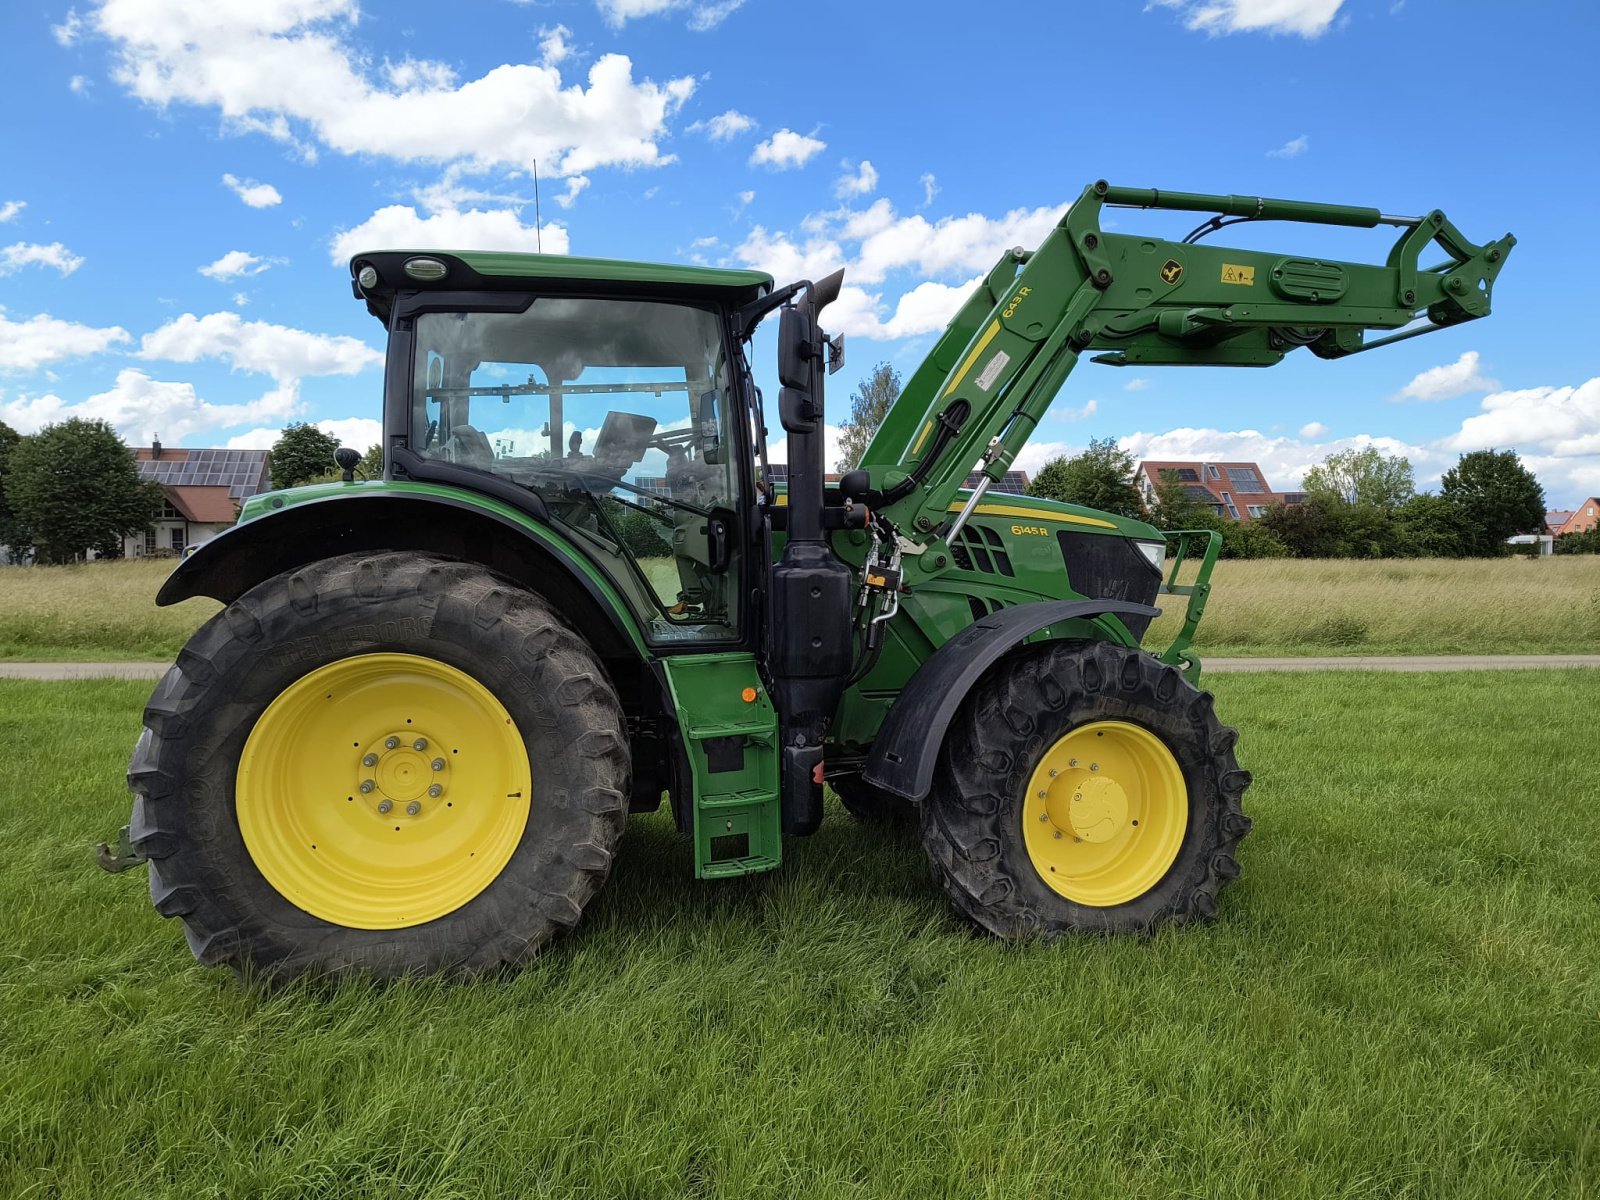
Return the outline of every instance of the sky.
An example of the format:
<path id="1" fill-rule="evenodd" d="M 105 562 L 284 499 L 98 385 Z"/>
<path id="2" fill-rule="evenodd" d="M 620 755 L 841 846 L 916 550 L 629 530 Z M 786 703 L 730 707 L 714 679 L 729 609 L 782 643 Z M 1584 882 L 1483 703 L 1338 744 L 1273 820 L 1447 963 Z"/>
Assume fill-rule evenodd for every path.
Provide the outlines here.
<path id="1" fill-rule="evenodd" d="M 1280 490 L 1332 451 L 1369 444 L 1408 457 L 1425 489 L 1466 450 L 1513 447 L 1540 478 L 1552 509 L 1600 492 L 1600 335 L 1590 283 L 1600 180 L 1600 103 L 1593 81 L 1600 9 L 1592 0 L 1066 0 L 1008 5 L 759 0 L 222 0 L 8 0 L 0 59 L 0 419 L 24 433 L 75 415 L 108 419 L 133 443 L 266 448 L 289 421 L 314 421 L 358 449 L 377 441 L 384 332 L 349 293 L 348 256 L 387 246 L 503 249 L 761 268 L 785 281 L 846 267 L 846 289 L 824 324 L 847 335 L 847 367 L 828 382 L 835 426 L 856 383 L 884 361 L 909 378 L 972 283 L 1011 245 L 1035 245 L 1088 182 L 1274 196 L 1418 213 L 1440 207 L 1471 240 L 1517 234 L 1488 319 L 1333 363 L 1299 351 L 1271 370 L 1077 368 L 1018 464 L 1026 469 L 1112 436 L 1139 458 L 1257 460 Z M 1394 233 L 1275 225 L 1225 233 L 1218 243 L 1380 262 Z M 1111 212 L 1118 231 L 1181 237 L 1192 216 Z M 772 386 L 772 341 L 757 339 L 757 374 Z"/>

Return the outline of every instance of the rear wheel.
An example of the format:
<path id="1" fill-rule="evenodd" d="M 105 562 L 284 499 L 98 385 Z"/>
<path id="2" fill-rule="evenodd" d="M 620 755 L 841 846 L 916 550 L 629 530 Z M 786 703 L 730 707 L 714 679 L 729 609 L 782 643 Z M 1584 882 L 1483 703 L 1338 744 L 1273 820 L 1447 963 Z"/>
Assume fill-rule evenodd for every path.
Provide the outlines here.
<path id="1" fill-rule="evenodd" d="M 1237 735 L 1217 722 L 1210 695 L 1197 690 L 1175 669 L 1138 650 L 1101 643 L 1057 643 L 1027 650 L 999 664 L 964 703 L 946 740 L 934 789 L 922 807 L 923 839 L 936 875 L 958 909 L 987 931 L 1005 937 L 1082 932 L 1132 932 L 1216 915 L 1219 890 L 1240 872 L 1233 852 L 1251 825 L 1239 804 L 1250 775 L 1238 767 L 1233 750 Z"/>
<path id="2" fill-rule="evenodd" d="M 202 628 L 152 695 L 128 777 L 136 795 L 130 837 L 150 861 L 151 894 L 158 912 L 182 919 L 198 960 L 279 974 L 475 972 L 528 957 L 575 922 L 606 876 L 626 817 L 629 763 L 621 707 L 593 651 L 542 600 L 475 566 L 415 555 L 391 554 L 332 559 L 263 583 Z"/>

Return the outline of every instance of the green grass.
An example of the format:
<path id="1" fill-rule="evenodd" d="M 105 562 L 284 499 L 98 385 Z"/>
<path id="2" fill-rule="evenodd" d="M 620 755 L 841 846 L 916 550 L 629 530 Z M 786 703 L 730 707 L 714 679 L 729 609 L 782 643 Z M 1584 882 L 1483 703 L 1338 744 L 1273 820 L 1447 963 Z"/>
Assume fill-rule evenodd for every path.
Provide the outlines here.
<path id="1" fill-rule="evenodd" d="M 1536 560 L 1226 561 L 1217 566 L 1213 592 L 1196 644 L 1202 656 L 1273 656 L 1520 653 L 1600 653 L 1600 563 L 1586 555 Z M 0 661 L 170 661 L 191 633 L 219 607 L 200 598 L 165 610 L 154 607 L 154 596 L 173 565 L 171 561 L 133 561 L 69 567 L 0 568 Z M 1171 613 L 1153 625 L 1147 644 L 1163 649 L 1178 627 L 1182 599 L 1168 596 L 1160 602 Z M 676 575 L 666 560 L 648 560 L 646 565 L 660 595 L 671 597 L 679 590 Z"/>
<path id="2" fill-rule="evenodd" d="M 690 881 L 690 852 L 658 815 L 632 823 L 613 877 L 574 936 L 522 973 L 472 984 L 297 986 L 269 995 L 193 965 L 177 928 L 148 909 L 142 869 L 111 878 L 93 868 L 89 846 L 127 819 L 122 773 L 145 685 L 0 683 L 0 846 L 0 1196 L 673 1197 L 1594 1197 L 1600 1188 L 1600 788 L 1592 754 L 1600 678 L 1584 671 L 1401 676 L 1366 674 L 1219 677 L 1222 715 L 1243 730 L 1240 758 L 1258 777 L 1246 801 L 1257 822 L 1217 925 L 1138 939 L 1008 947 L 970 935 L 935 894 L 913 838 L 864 832 L 836 811 L 775 875 L 712 885 Z"/>

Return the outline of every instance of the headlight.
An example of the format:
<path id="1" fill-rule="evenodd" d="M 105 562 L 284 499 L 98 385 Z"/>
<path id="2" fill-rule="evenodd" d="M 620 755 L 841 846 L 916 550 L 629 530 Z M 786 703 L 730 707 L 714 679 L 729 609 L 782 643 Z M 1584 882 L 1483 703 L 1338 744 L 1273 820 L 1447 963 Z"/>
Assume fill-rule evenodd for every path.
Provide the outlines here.
<path id="1" fill-rule="evenodd" d="M 1166 543 L 1138 541 L 1134 543 L 1140 552 L 1158 572 L 1162 571 L 1166 553 Z"/>

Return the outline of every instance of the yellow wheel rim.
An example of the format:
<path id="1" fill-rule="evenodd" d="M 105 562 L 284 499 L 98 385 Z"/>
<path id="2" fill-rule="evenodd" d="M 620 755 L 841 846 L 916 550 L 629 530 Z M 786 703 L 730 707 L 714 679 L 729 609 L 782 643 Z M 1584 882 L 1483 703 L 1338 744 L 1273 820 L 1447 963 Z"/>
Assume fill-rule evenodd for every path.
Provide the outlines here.
<path id="1" fill-rule="evenodd" d="M 1032 863 L 1045 883 L 1066 899 L 1089 906 L 1110 907 L 1136 899 L 1158 884 L 1176 859 L 1188 822 L 1188 793 L 1180 766 L 1164 742 L 1149 730 L 1123 721 L 1098 721 L 1071 730 L 1048 748 L 1030 779 L 1022 813 L 1024 839 Z"/>
<path id="2" fill-rule="evenodd" d="M 529 817 L 532 771 L 521 735 L 504 706 L 471 676 L 443 662 L 406 654 L 369 654 L 340 660 L 312 671 L 285 689 L 261 714 L 247 739 L 236 776 L 236 812 L 243 840 L 258 870 L 281 895 L 308 913 L 337 925 L 366 929 L 396 929 L 435 920 L 469 902 L 499 876 L 522 839 Z"/>

